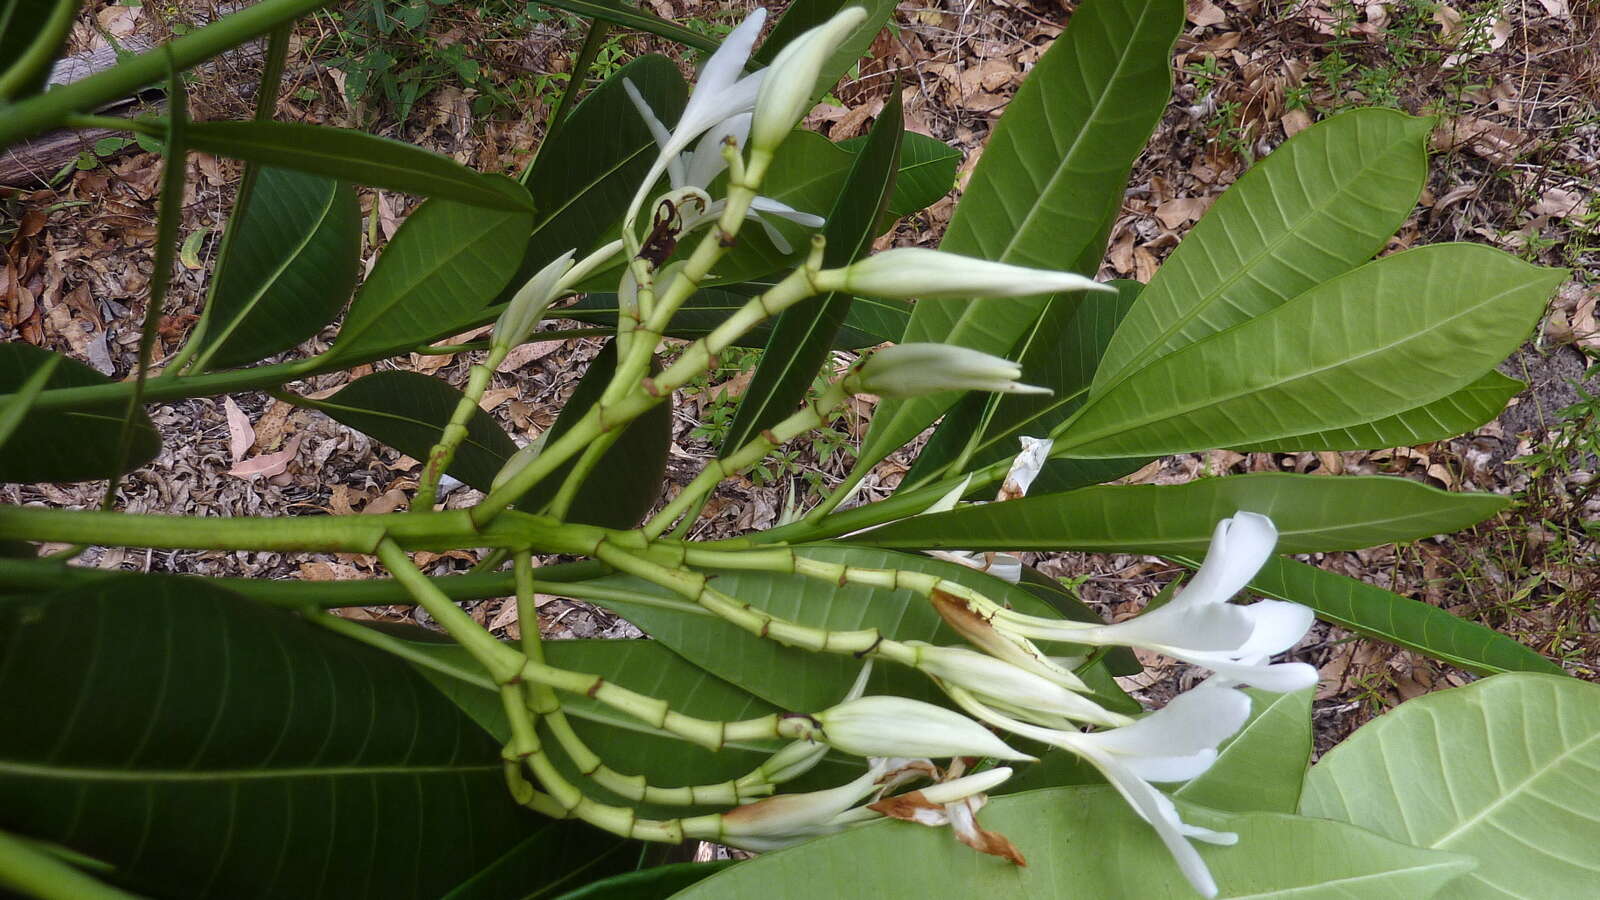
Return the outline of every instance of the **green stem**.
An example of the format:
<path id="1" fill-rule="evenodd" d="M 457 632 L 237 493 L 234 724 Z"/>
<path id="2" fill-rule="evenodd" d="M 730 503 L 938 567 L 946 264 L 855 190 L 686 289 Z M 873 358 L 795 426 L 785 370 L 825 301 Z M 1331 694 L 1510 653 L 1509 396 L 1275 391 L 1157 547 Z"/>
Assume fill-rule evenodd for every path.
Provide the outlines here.
<path id="1" fill-rule="evenodd" d="M 675 520 L 704 499 L 717 484 L 746 467 L 758 462 L 774 449 L 801 435 L 826 423 L 828 414 L 846 399 L 847 393 L 842 382 L 834 382 L 821 394 L 801 409 L 760 434 L 726 457 L 709 463 L 672 501 L 652 518 L 642 529 L 647 537 L 653 539 L 662 534 Z"/>
<path id="2" fill-rule="evenodd" d="M 212 24 L 126 60 L 105 71 L 11 105 L 0 119 L 0 149 L 63 124 L 71 113 L 92 110 L 137 92 L 141 88 L 160 80 L 170 67 L 185 69 L 268 32 L 328 3 L 328 0 L 262 0 Z"/>
<path id="3" fill-rule="evenodd" d="M 553 518 L 560 520 L 566 519 L 579 490 L 607 452 L 623 434 L 625 429 L 615 428 L 602 434 L 586 448 L 565 477 L 556 497 L 550 502 L 547 512 Z"/>
<path id="4" fill-rule="evenodd" d="M 73 24 L 81 0 L 58 0 L 22 54 L 7 68 L 0 72 L 0 104 L 7 103 L 47 73 Z M 19 6 L 12 9 L 15 15 L 26 15 Z M 12 22 L 11 27 L 27 27 L 26 23 Z"/>
<path id="5" fill-rule="evenodd" d="M 48 853 L 33 843 L 0 830 L 0 884 L 41 900 L 138 900 L 135 896 L 105 884 Z"/>
<path id="6" fill-rule="evenodd" d="M 448 468 L 460 443 L 468 435 L 468 426 L 486 390 L 491 382 L 494 371 L 504 360 L 510 349 L 506 344 L 495 344 L 483 363 L 473 365 L 468 382 L 455 408 L 438 441 L 431 449 L 419 480 L 416 494 L 411 506 L 413 512 L 432 512 L 437 499 L 437 489 L 440 478 Z"/>
<path id="7" fill-rule="evenodd" d="M 465 649 L 480 663 L 498 685 L 514 684 L 525 660 L 522 654 L 499 642 L 490 632 L 475 621 L 417 569 L 403 549 L 391 539 L 384 538 L 376 549 L 380 560 L 423 608 Z"/>

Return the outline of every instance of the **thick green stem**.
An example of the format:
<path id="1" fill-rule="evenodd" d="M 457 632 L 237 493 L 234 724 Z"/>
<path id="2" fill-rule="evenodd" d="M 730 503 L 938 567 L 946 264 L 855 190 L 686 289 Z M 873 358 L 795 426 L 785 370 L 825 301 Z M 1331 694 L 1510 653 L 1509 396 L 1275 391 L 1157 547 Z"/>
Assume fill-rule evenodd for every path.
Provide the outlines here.
<path id="1" fill-rule="evenodd" d="M 55 5 L 22 54 L 0 72 L 0 104 L 7 103 L 47 73 L 71 28 L 81 0 L 56 0 Z M 12 22 L 11 27 L 27 27 L 26 23 Z M 19 8 L 14 14 L 24 15 Z"/>
<path id="2" fill-rule="evenodd" d="M 496 343 L 483 363 L 473 365 L 467 385 L 438 441 L 431 449 L 419 480 L 417 491 L 411 507 L 413 512 L 432 512 L 436 502 L 439 480 L 451 463 L 457 448 L 468 432 L 468 425 L 492 379 L 494 371 L 504 360 L 510 349 L 508 345 Z"/>
<path id="3" fill-rule="evenodd" d="M 498 641 L 491 633 L 476 622 L 418 570 L 400 546 L 386 537 L 377 548 L 379 559 L 391 573 L 411 594 L 414 599 L 465 649 L 484 667 L 497 684 L 506 685 L 516 681 L 524 661 L 522 654 Z"/>
<path id="4" fill-rule="evenodd" d="M 63 124 L 69 114 L 89 111 L 137 92 L 141 88 L 160 80 L 171 67 L 185 70 L 230 48 L 246 42 L 327 4 L 328 0 L 262 0 L 212 24 L 126 60 L 105 71 L 11 105 L 0 118 L 0 149 Z"/>
<path id="5" fill-rule="evenodd" d="M 659 536 L 679 517 L 701 502 L 717 484 L 746 467 L 758 462 L 774 449 L 801 435 L 825 424 L 829 413 L 846 399 L 847 393 L 842 382 L 835 382 L 802 409 L 761 433 L 728 456 L 710 463 L 665 507 L 654 516 L 642 529 L 647 537 L 653 539 Z"/>

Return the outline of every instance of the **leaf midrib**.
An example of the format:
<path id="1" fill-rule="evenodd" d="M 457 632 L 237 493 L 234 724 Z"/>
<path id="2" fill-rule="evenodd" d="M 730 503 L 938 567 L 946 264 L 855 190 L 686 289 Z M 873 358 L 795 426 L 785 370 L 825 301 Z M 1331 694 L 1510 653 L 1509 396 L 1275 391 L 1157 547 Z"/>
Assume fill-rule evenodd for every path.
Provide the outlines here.
<path id="1" fill-rule="evenodd" d="M 1428 844 L 1429 848 L 1440 849 L 1463 832 L 1474 826 L 1529 787 L 1531 783 L 1542 777 L 1566 759 L 1600 740 L 1600 729 L 1581 742 L 1574 745 L 1529 774 L 1508 791 L 1478 812 Z"/>

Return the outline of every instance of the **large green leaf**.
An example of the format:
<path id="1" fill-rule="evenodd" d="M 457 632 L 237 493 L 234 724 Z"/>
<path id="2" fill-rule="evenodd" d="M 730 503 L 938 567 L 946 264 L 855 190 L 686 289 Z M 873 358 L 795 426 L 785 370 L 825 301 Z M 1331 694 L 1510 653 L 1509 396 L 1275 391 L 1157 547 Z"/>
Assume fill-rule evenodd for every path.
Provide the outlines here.
<path id="1" fill-rule="evenodd" d="M 1251 717 L 1240 731 L 1221 746 L 1218 759 L 1203 773 L 1172 792 L 1176 798 L 1218 810 L 1242 812 L 1297 812 L 1302 788 L 1312 753 L 1311 705 L 1315 689 L 1309 688 L 1291 693 L 1277 694 L 1246 688 L 1252 700 Z"/>
<path id="2" fill-rule="evenodd" d="M 1350 822 L 1393 839 L 1477 857 L 1478 866 L 1449 890 L 1450 898 L 1592 897 L 1600 880 L 1600 692 L 1600 686 L 1552 675 L 1508 674 L 1412 700 L 1364 726 L 1315 765 L 1306 781 L 1302 813 Z"/>
<path id="3" fill-rule="evenodd" d="M 237 229 L 217 270 L 217 283 L 209 303 L 201 353 L 208 364 L 222 367 L 247 364 L 293 347 L 312 336 L 336 316 L 354 288 L 360 261 L 360 210 L 352 188 L 332 179 L 264 165 L 257 174 L 244 216 L 233 225 Z"/>
<path id="4" fill-rule="evenodd" d="M 846 318 L 853 299 L 849 292 L 833 292 L 800 302 L 781 312 L 752 380 L 742 398 L 721 447 L 721 455 L 726 456 L 794 411 L 804 398 L 829 355 L 834 337 Z M 851 170 L 826 220 L 823 266 L 830 269 L 846 266 L 866 253 L 894 187 L 902 132 L 900 96 L 895 91 L 871 129 L 868 145 L 855 156 Z"/>
<path id="5" fill-rule="evenodd" d="M 50 61 L 58 58 L 68 36 L 77 5 L 73 0 L 0 0 L 0 76 L 7 76 L 3 83 L 9 90 L 0 97 L 0 102 L 10 103 L 35 94 L 44 88 L 51 72 Z M 11 71 L 12 66 L 31 63 L 26 79 Z"/>
<path id="6" fill-rule="evenodd" d="M 815 653 L 783 646 L 744 631 L 694 607 L 685 609 L 621 598 L 596 602 L 621 614 L 690 662 L 788 711 L 817 711 L 838 703 L 860 671 L 861 661 L 849 655 Z M 907 590 L 895 591 L 834 583 L 787 574 L 753 571 L 717 572 L 711 586 L 773 615 L 812 626 L 840 630 L 875 628 L 898 640 L 920 640 L 944 645 L 963 644 L 962 639 L 945 625 L 926 599 Z M 796 547 L 803 556 L 871 568 L 889 567 L 931 573 L 980 590 L 1000 602 L 1048 616 L 1051 607 L 1026 592 L 974 569 L 930 558 L 837 544 Z M 935 702 L 941 694 L 924 675 L 897 665 L 876 664 L 869 692 L 894 693 Z M 591 583 L 669 599 L 676 596 L 630 576 L 611 576 Z"/>
<path id="7" fill-rule="evenodd" d="M 815 898 L 818 884 L 849 885 L 849 896 L 913 900 L 932 897 L 1147 898 L 1197 897 L 1155 834 L 1109 786 L 1045 789 L 993 800 L 979 815 L 980 825 L 1008 836 L 1027 859 L 1027 867 L 1019 867 L 960 845 L 944 829 L 891 821 L 820 839 L 751 860 L 710 877 L 677 896 L 687 900 L 759 897 L 768 900 Z M 1200 851 L 1221 889 L 1220 898 L 1278 898 L 1300 900 L 1417 900 L 1433 896 L 1441 886 L 1473 866 L 1469 857 L 1406 846 L 1345 824 L 1278 813 L 1222 814 L 1185 806 L 1185 820 L 1240 835 L 1232 847 L 1200 846 Z"/>
<path id="8" fill-rule="evenodd" d="M 1258 316 L 1160 357 L 1093 398 L 1056 443 L 1056 453 L 1079 457 L 1151 455 L 1257 443 L 1365 423 L 1402 413 L 1468 386 L 1516 348 L 1543 311 L 1547 298 L 1569 273 L 1533 266 L 1495 249 L 1475 244 L 1437 244 L 1386 257 L 1329 280 Z"/>
<path id="9" fill-rule="evenodd" d="M 22 419 L 11 439 L 0 449 L 0 482 L 69 482 L 104 478 L 115 474 L 122 423 L 126 411 L 126 401 L 113 402 L 70 410 L 29 411 Z M 48 359 L 58 359 L 43 389 L 80 387 L 110 384 L 111 380 L 80 362 L 25 343 L 0 342 L 0 392 L 15 394 Z M 145 412 L 137 409 L 125 471 L 141 466 L 159 453 L 162 441 Z"/>
<path id="10" fill-rule="evenodd" d="M 512 290 L 551 260 L 574 248 L 582 255 L 615 231 L 639 183 L 657 157 L 657 144 L 623 89 L 623 79 L 630 80 L 662 121 L 675 122 L 685 102 L 687 90 L 675 64 L 660 55 L 646 55 L 621 68 L 575 107 L 556 135 L 542 146 L 524 180 L 539 211 L 517 279 L 513 279 Z"/>
<path id="11" fill-rule="evenodd" d="M 947 465 L 967 472 L 1018 453 L 1020 436 L 1044 437 L 1083 404 L 1101 357 L 1117 326 L 1139 295 L 1143 285 L 1133 280 L 1116 280 L 1117 295 L 1071 293 L 1054 296 L 1029 333 L 1020 341 L 1017 356 L 1025 382 L 1051 389 L 1051 395 L 1016 395 L 971 393 L 948 413 L 902 483 L 901 490 L 917 487 L 937 478 Z"/>
<path id="12" fill-rule="evenodd" d="M 1097 395 L 1136 370 L 1180 348 L 1259 315 L 1373 257 L 1413 209 L 1426 178 L 1425 141 L 1434 121 L 1383 109 L 1361 109 L 1334 116 L 1296 136 L 1249 171 L 1217 201 L 1162 266 L 1112 342 L 1093 386 Z"/>
<path id="13" fill-rule="evenodd" d="M 1406 479 L 1379 476 L 1334 478 L 1283 473 L 1263 473 L 1199 480 L 1179 485 L 1096 486 L 1062 494 L 1033 496 L 900 520 L 850 538 L 855 542 L 884 548 L 933 549 L 1135 552 L 1157 554 L 1203 554 L 1217 522 L 1242 510 L 1271 516 L 1278 529 L 1278 552 L 1297 553 L 1354 549 L 1460 530 L 1492 515 L 1506 507 L 1508 499 L 1498 495 L 1449 493 Z"/>
<path id="14" fill-rule="evenodd" d="M 944 197 L 954 186 L 955 176 L 962 158 L 960 151 L 936 139 L 908 130 L 901 138 L 900 162 L 893 193 L 888 203 L 884 218 L 879 220 L 879 230 L 886 230 L 894 221 L 924 209 Z M 866 146 L 867 135 L 838 142 L 839 147 L 858 153 Z"/>
<path id="15" fill-rule="evenodd" d="M 217 121 L 192 124 L 186 131 L 191 148 L 271 166 L 293 169 L 360 184 L 443 199 L 462 204 L 531 214 L 533 205 L 525 189 L 507 177 L 477 173 L 447 157 L 407 144 L 355 131 L 318 125 L 264 121 Z"/>
<path id="16" fill-rule="evenodd" d="M 1284 438 L 1239 448 L 1243 452 L 1265 451 L 1269 452 L 1330 451 L 1407 447 L 1453 437 L 1472 430 L 1499 415 L 1511 398 L 1518 394 L 1527 384 L 1494 371 L 1490 371 L 1466 387 L 1431 402 L 1371 423 Z"/>
<path id="17" fill-rule="evenodd" d="M 842 40 L 819 70 L 817 89 L 824 93 L 831 91 L 840 78 L 848 73 L 862 56 L 866 54 L 878 33 L 894 13 L 896 6 L 895 0 L 797 0 L 789 5 L 761 46 L 753 53 L 753 62 L 769 64 L 782 48 L 805 31 L 828 20 L 836 13 L 848 6 L 863 7 L 867 13 L 865 19 Z"/>
<path id="18" fill-rule="evenodd" d="M 364 376 L 325 400 L 296 399 L 297 403 L 318 409 L 333 418 L 419 460 L 426 460 L 464 395 L 441 380 L 417 372 L 387 371 Z M 486 411 L 475 408 L 467 424 L 467 435 L 458 446 L 447 473 L 482 491 L 488 491 L 495 476 L 518 447 Z"/>
<path id="19" fill-rule="evenodd" d="M 600 877 L 627 868 L 627 844 L 582 826 L 546 821 L 512 803 L 504 785 L 497 743 L 400 660 L 313 626 L 293 616 L 184 579 L 128 576 L 62 595 L 0 600 L 0 793 L 0 822 L 8 829 L 70 848 L 116 867 L 108 881 L 156 896 L 438 898 L 485 872 L 515 870 L 522 890 L 533 893 L 598 860 L 589 874 Z"/>
<path id="20" fill-rule="evenodd" d="M 1076 11 L 1066 31 L 1040 59 L 996 126 L 940 246 L 943 250 L 1016 264 L 1093 273 L 1096 269 L 1134 159 L 1158 120 L 1170 94 L 1170 53 L 1186 10 L 1179 0 L 1093 0 Z M 1004 356 L 1039 317 L 1048 296 L 1017 300 L 925 303 L 917 305 L 904 340 L 953 343 Z M 860 458 L 864 466 L 874 463 L 931 424 L 960 395 L 950 393 L 880 404 Z"/>
<path id="21" fill-rule="evenodd" d="M 737 863 L 733 858 L 704 863 L 674 863 L 615 876 L 562 895 L 558 900 L 664 900 L 696 882 Z"/>
<path id="22" fill-rule="evenodd" d="M 520 260 L 530 214 L 484 209 L 434 199 L 425 202 L 411 213 L 382 252 L 351 307 L 330 354 L 342 358 L 356 357 L 375 349 L 426 343 L 447 327 L 480 313 L 512 276 Z"/>
<path id="23" fill-rule="evenodd" d="M 707 719 L 734 720 L 758 717 L 782 710 L 684 660 L 659 642 L 646 640 L 566 640 L 545 642 L 545 661 L 565 670 L 603 675 L 607 681 L 668 702 L 675 711 Z M 654 787 L 715 783 L 743 776 L 763 763 L 783 742 L 738 742 L 715 752 L 671 736 L 647 724 L 585 696 L 562 694 L 560 699 L 576 733 L 613 769 L 627 775 L 643 775 Z M 464 650 L 452 643 L 411 642 L 413 647 L 440 663 L 479 676 L 475 684 L 420 665 L 417 670 L 491 734 L 502 742 L 510 738 L 501 698 Z M 838 753 L 824 758 L 807 782 L 820 785 L 841 783 L 859 773 L 860 761 Z M 658 815 L 682 815 L 681 811 L 656 808 Z M 596 796 L 609 796 L 603 789 L 594 788 Z"/>
<path id="24" fill-rule="evenodd" d="M 906 302 L 857 297 L 847 312 L 845 319 L 834 336 L 834 349 L 853 350 L 899 340 L 910 317 L 910 304 Z M 705 288 L 692 295 L 674 316 L 665 336 L 679 339 L 692 340 L 709 334 L 729 316 L 748 302 L 750 296 L 741 289 Z M 572 305 L 553 312 L 552 316 L 614 328 L 616 320 L 616 295 L 612 293 L 589 293 Z M 735 346 L 762 348 L 771 337 L 773 322 L 769 320 L 736 339 Z"/>
<path id="25" fill-rule="evenodd" d="M 634 419 L 601 458 L 595 468 L 576 493 L 566 518 L 571 521 L 616 528 L 633 528 L 660 496 L 672 434 L 672 404 L 670 398 Z M 608 342 L 593 360 L 555 422 L 542 438 L 547 442 L 553 442 L 580 420 L 602 396 L 616 365 L 615 344 Z M 517 507 L 535 512 L 553 500 L 576 458 L 555 469 L 517 502 Z"/>
<path id="26" fill-rule="evenodd" d="M 1401 646 L 1481 674 L 1517 671 L 1561 673 L 1560 666 L 1510 638 L 1480 624 L 1463 620 L 1441 609 L 1311 565 L 1281 558 L 1269 560 L 1250 583 L 1250 590 L 1269 596 L 1301 603 L 1316 610 L 1318 617 L 1363 635 Z"/>

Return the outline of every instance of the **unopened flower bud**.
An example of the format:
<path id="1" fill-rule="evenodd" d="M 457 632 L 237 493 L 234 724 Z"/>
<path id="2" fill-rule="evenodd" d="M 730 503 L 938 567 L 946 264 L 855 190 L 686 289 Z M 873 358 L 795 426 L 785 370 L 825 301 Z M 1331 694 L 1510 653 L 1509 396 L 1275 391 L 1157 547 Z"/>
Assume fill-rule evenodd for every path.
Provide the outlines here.
<path id="1" fill-rule="evenodd" d="M 941 680 L 966 689 L 980 696 L 1016 708 L 1059 715 L 1078 721 L 1111 726 L 1125 725 L 1133 721 L 1127 717 L 1104 709 L 1092 700 L 1075 691 L 1088 689 L 1074 674 L 1065 673 L 1052 680 L 991 656 L 964 648 L 914 644 L 919 651 L 916 667 Z"/>
<path id="2" fill-rule="evenodd" d="M 903 247 L 877 253 L 843 268 L 821 271 L 812 280 L 820 291 L 841 291 L 884 298 L 933 300 L 1031 296 L 1073 291 L 1093 290 L 1115 292 L 1115 288 L 1074 273 L 1023 267 L 925 248 Z"/>
<path id="3" fill-rule="evenodd" d="M 750 134 L 750 143 L 754 153 L 770 155 L 811 107 L 822 66 L 849 34 L 868 18 L 863 7 L 850 7 L 839 12 L 826 22 L 807 31 L 790 42 L 777 54 L 762 81 L 756 98 Z"/>
<path id="4" fill-rule="evenodd" d="M 1004 393 L 1050 393 L 1049 389 L 1019 383 L 1022 368 L 1014 362 L 969 348 L 940 343 L 909 343 L 895 345 L 876 352 L 859 364 L 848 387 L 857 392 L 874 394 L 885 397 L 912 397 L 954 390 L 974 390 Z"/>
<path id="5" fill-rule="evenodd" d="M 508 348 L 522 344 L 531 333 L 558 292 L 562 277 L 573 267 L 575 250 L 569 250 L 533 275 L 515 295 L 497 321 L 492 333 L 492 340 L 496 345 Z"/>
<path id="6" fill-rule="evenodd" d="M 983 756 L 1020 760 L 1035 759 L 1008 746 L 984 726 L 956 712 L 924 702 L 893 696 L 869 696 L 846 702 L 814 716 L 822 727 L 823 739 L 829 744 L 847 752 L 866 757 L 913 757 L 944 758 L 960 756 Z"/>

